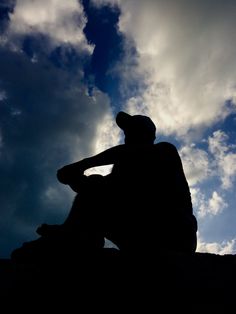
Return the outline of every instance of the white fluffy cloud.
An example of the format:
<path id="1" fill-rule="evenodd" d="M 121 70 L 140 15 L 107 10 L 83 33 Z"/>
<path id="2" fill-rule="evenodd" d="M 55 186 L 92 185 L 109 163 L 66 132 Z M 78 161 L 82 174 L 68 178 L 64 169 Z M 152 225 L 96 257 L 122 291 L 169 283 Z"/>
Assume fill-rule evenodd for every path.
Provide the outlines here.
<path id="1" fill-rule="evenodd" d="M 197 148 L 195 144 L 184 145 L 180 150 L 180 154 L 187 179 L 190 186 L 194 210 L 199 218 L 204 218 L 207 216 L 215 216 L 221 214 L 229 205 L 226 199 L 226 193 L 231 189 L 236 178 L 236 161 L 235 144 L 229 142 L 229 136 L 221 130 L 217 130 L 203 142 L 208 145 L 205 150 Z M 202 184 L 203 182 L 210 184 L 214 184 L 217 182 L 218 187 L 212 187 L 212 191 L 208 186 L 207 192 Z M 221 182 L 220 186 L 218 182 Z"/>
<path id="2" fill-rule="evenodd" d="M 33 1 L 29 0 L 21 0 L 16 2 L 16 5 L 13 12 L 10 16 L 10 21 L 8 31 L 8 40 L 16 42 L 19 37 L 32 34 L 46 35 L 50 40 L 50 44 L 53 47 L 63 44 L 71 44 L 80 49 L 90 52 L 92 51 L 93 47 L 88 44 L 83 32 L 83 30 L 86 24 L 86 18 L 83 11 L 83 8 L 79 1 L 75 0 L 66 1 L 56 0 L 37 0 Z"/>
<path id="3" fill-rule="evenodd" d="M 197 251 L 200 252 L 204 252 L 223 255 L 226 254 L 235 254 L 236 252 L 236 239 L 233 239 L 229 241 L 225 241 L 221 243 L 213 242 L 209 242 L 209 243 L 202 241 L 200 237 L 198 238 L 198 242 Z"/>
<path id="4" fill-rule="evenodd" d="M 198 218 L 202 219 L 208 215 L 213 216 L 215 216 L 223 212 L 224 209 L 228 207 L 228 205 L 223 196 L 220 195 L 220 192 L 215 191 L 214 190 L 209 198 L 209 200 L 206 196 L 205 193 L 202 192 L 200 188 L 196 187 L 198 188 L 191 188 L 191 193 L 193 206 L 195 209 L 197 213 Z"/>
<path id="5" fill-rule="evenodd" d="M 203 150 L 198 148 L 193 144 L 192 145 L 184 146 L 181 148 L 179 152 L 182 160 L 184 169 L 186 176 L 187 179 L 190 186 L 193 186 L 200 182 L 205 181 L 203 180 L 208 179 L 211 172 L 210 166 L 209 157 L 206 151 Z"/>
<path id="6" fill-rule="evenodd" d="M 220 4 L 212 0 L 181 0 L 177 1 L 152 0 L 142 1 L 136 0 L 114 1 L 94 1 L 97 5 L 107 3 L 120 5 L 121 11 L 119 27 L 121 32 L 134 41 L 138 55 L 137 66 L 142 74 L 147 87 L 139 96 L 132 99 L 127 105 L 127 110 L 134 112 L 142 108 L 146 113 L 150 114 L 158 124 L 160 130 L 166 134 L 175 133 L 182 137 L 191 129 L 200 129 L 213 124 L 217 121 L 221 120 L 235 110 L 235 105 L 227 106 L 225 101 L 231 99 L 235 104 L 236 90 L 236 68 L 235 59 L 236 51 L 235 30 L 236 26 L 235 11 L 235 4 L 233 0 L 227 0 Z"/>
<path id="7" fill-rule="evenodd" d="M 234 152 L 235 148 L 235 144 L 229 144 L 228 141 L 229 139 L 227 134 L 220 130 L 216 130 L 212 136 L 208 138 L 209 150 L 215 160 L 216 169 L 222 183 L 222 187 L 225 189 L 228 189 L 232 187 L 232 183 L 235 181 L 236 175 L 236 153 Z"/>
<path id="8" fill-rule="evenodd" d="M 212 195 L 208 203 L 209 208 L 208 211 L 214 215 L 219 214 L 226 206 L 227 208 L 227 204 L 221 196 L 215 191 L 213 191 Z"/>

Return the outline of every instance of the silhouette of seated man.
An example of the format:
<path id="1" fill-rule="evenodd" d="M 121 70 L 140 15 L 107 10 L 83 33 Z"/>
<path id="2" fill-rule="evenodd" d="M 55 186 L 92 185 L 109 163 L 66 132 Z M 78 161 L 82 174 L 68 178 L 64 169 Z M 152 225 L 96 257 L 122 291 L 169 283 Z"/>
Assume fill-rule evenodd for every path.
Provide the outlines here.
<path id="1" fill-rule="evenodd" d="M 174 145 L 166 142 L 154 143 L 156 136 L 156 126 L 149 117 L 141 115 L 130 115 L 122 111 L 117 114 L 116 120 L 117 124 L 124 132 L 125 138 L 123 144 L 112 147 L 100 153 L 64 167 L 58 170 L 57 177 L 60 182 L 69 186 L 78 193 L 75 198 L 72 207 L 66 220 L 62 225 L 51 225 L 43 224 L 36 230 L 42 237 L 37 240 L 24 244 L 23 249 L 44 250 L 44 246 L 56 244 L 60 249 L 60 241 L 75 250 L 80 248 L 101 249 L 104 245 L 105 237 L 113 242 L 124 252 L 151 250 L 162 252 L 177 252 L 192 253 L 196 251 L 196 242 L 197 222 L 193 212 L 189 187 L 183 169 L 180 157 Z M 97 175 L 84 176 L 84 171 L 92 167 L 105 165 L 114 164 L 111 173 L 105 176 Z M 11 256 L 18 258 L 19 248 Z"/>
<path id="2" fill-rule="evenodd" d="M 193 212 L 189 187 L 183 169 L 181 159 L 174 145 L 166 142 L 154 143 L 156 136 L 156 128 L 153 122 L 149 117 L 141 115 L 130 115 L 124 112 L 119 112 L 116 118 L 117 125 L 124 131 L 125 143 L 106 150 L 96 155 L 66 166 L 58 170 L 57 176 L 59 181 L 64 184 L 68 184 L 74 191 L 78 192 L 68 217 L 62 226 L 54 226 L 42 225 L 37 232 L 42 235 L 49 234 L 58 228 L 64 228 L 64 230 L 77 230 L 81 238 L 81 230 L 83 230 L 83 241 L 87 240 L 87 244 L 101 246 L 105 237 L 117 245 L 120 249 L 125 251 L 145 249 L 155 249 L 159 251 L 177 251 L 189 253 L 195 252 L 197 242 L 196 238 L 197 222 Z M 106 176 L 97 175 L 85 176 L 84 171 L 90 167 L 114 164 L 111 173 Z"/>

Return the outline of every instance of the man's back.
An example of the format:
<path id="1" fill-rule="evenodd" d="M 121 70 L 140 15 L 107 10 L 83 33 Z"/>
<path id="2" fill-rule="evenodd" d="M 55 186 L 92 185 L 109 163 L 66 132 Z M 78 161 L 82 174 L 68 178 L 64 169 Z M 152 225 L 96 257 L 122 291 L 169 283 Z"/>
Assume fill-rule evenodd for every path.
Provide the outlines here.
<path id="1" fill-rule="evenodd" d="M 177 239 L 179 233 L 181 241 L 190 234 L 194 236 L 196 232 L 193 228 L 191 220 L 192 214 L 192 206 L 189 188 L 184 173 L 180 157 L 176 149 L 172 144 L 166 142 L 162 142 L 144 148 L 132 147 L 124 147 L 124 152 L 118 163 L 114 165 L 110 180 L 115 182 L 115 186 L 111 184 L 112 188 L 111 197 L 115 201 L 110 209 L 114 214 L 111 215 L 112 219 L 113 237 L 118 245 L 126 247 L 126 245 L 129 250 L 131 245 L 139 248 L 159 242 L 160 248 L 160 239 L 164 239 L 162 243 L 163 247 L 167 247 L 166 241 L 170 247 L 175 238 Z"/>

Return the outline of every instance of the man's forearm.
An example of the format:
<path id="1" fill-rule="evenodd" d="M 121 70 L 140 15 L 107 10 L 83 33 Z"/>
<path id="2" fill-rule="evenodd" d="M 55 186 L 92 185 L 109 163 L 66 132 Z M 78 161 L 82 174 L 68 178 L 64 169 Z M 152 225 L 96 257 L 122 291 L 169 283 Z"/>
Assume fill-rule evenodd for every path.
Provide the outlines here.
<path id="1" fill-rule="evenodd" d="M 73 166 L 75 170 L 78 169 L 84 171 L 88 169 L 93 167 L 106 165 L 113 164 L 119 160 L 121 155 L 124 148 L 124 145 L 119 145 L 108 149 L 94 156 L 89 157 L 77 162 L 73 164 L 70 165 Z"/>
<path id="2" fill-rule="evenodd" d="M 83 160 L 65 166 L 59 170 L 57 175 L 58 179 L 61 183 L 68 184 L 68 181 L 74 178 L 75 176 L 82 175 L 84 172 L 86 170 L 93 167 L 106 165 L 113 164 L 120 158 L 121 153 L 123 149 L 123 145 L 119 145 L 114 147 L 113 147 L 102 152 L 94 156 L 82 159 Z"/>

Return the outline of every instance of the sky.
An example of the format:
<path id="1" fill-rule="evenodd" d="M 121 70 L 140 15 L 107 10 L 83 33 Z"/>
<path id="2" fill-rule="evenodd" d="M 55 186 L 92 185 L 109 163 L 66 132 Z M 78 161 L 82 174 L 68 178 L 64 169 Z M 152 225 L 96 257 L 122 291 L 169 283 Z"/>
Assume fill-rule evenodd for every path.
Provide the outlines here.
<path id="1" fill-rule="evenodd" d="M 12 250 L 38 237 L 35 230 L 42 223 L 62 223 L 68 214 L 75 193 L 57 181 L 55 172 L 62 166 L 92 155 L 123 141 L 122 133 L 115 123 L 115 116 L 121 110 L 133 114 L 144 114 L 150 116 L 157 126 L 157 142 L 168 141 L 177 146 L 191 191 L 194 212 L 198 221 L 198 251 L 220 254 L 236 254 L 236 248 L 236 59 L 236 4 L 234 0 L 83 0 L 1 0 L 0 5 L 0 258 L 8 258 Z M 108 173 L 112 167 L 99 167 L 87 173 Z"/>

